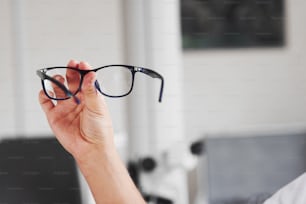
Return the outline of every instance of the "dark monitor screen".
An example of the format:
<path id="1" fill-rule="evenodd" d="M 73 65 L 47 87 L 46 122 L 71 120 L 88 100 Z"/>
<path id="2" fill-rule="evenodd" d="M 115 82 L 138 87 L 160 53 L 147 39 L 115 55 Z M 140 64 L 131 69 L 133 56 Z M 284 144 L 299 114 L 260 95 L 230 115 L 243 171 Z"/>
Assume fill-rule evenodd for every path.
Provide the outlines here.
<path id="1" fill-rule="evenodd" d="M 181 4 L 181 14 L 182 40 L 184 49 L 200 49 L 231 48 L 267 47 L 280 47 L 285 45 L 285 39 L 286 35 L 285 30 L 286 7 L 284 0 L 227 0 L 180 0 Z"/>
<path id="2" fill-rule="evenodd" d="M 208 172 L 209 198 L 210 204 L 239 204 L 252 203 L 251 200 L 265 199 L 274 193 L 279 189 L 290 182 L 303 173 L 306 169 L 306 134 L 285 134 L 277 136 L 273 135 L 244 137 L 234 137 L 206 138 L 205 143 L 207 152 Z"/>
<path id="3" fill-rule="evenodd" d="M 44 138 L 42 139 L 17 139 L 3 140 L 0 144 L 0 203 L 17 204 L 25 203 L 38 204 L 53 204 L 57 203 L 74 204 L 80 204 L 81 200 L 79 183 L 77 170 L 74 160 L 70 154 L 68 154 L 54 138 Z"/>

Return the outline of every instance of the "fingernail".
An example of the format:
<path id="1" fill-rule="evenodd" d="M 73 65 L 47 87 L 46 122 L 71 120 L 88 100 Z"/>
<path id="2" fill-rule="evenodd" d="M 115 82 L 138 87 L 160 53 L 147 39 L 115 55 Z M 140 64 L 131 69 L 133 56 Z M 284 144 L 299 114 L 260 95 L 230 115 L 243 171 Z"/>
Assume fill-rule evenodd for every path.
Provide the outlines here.
<path id="1" fill-rule="evenodd" d="M 84 62 L 84 64 L 86 67 L 90 67 L 90 64 L 86 62 Z"/>

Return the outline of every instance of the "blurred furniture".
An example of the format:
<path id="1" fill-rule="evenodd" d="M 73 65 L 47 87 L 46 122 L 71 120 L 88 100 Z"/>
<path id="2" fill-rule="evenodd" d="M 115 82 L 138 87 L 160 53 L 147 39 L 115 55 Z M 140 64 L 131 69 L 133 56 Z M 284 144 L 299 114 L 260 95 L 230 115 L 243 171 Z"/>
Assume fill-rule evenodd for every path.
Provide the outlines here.
<path id="1" fill-rule="evenodd" d="M 0 144 L 0 203 L 18 204 L 23 203 L 42 203 L 46 204 L 63 203 L 81 204 L 80 188 L 77 171 L 75 163 L 71 155 L 66 152 L 54 138 L 49 138 L 31 139 L 23 138 L 21 139 L 11 139 L 3 140 Z"/>
<path id="2" fill-rule="evenodd" d="M 206 158 L 206 162 L 202 163 L 208 174 L 206 178 L 202 177 L 202 183 L 208 183 L 208 196 L 209 204 L 250 204 L 261 203 L 267 198 L 279 189 L 306 171 L 306 133 L 280 133 L 282 134 L 234 135 L 226 135 L 215 137 L 209 137 L 204 140 L 204 146 Z"/>

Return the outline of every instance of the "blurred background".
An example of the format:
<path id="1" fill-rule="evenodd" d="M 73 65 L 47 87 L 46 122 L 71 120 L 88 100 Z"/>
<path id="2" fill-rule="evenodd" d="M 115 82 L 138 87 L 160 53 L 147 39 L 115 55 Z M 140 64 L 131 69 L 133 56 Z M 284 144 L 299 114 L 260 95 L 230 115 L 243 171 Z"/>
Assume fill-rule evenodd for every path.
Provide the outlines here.
<path id="1" fill-rule="evenodd" d="M 306 2 L 301 0 L 126 0 L 69 0 L 63 1 L 41 0 L 0 0 L 0 60 L 2 64 L 0 78 L 0 139 L 32 139 L 52 137 L 52 133 L 38 102 L 38 94 L 42 84 L 34 72 L 38 69 L 55 66 L 65 66 L 72 59 L 88 61 L 94 68 L 112 64 L 127 64 L 151 68 L 165 77 L 164 102 L 158 103 L 160 81 L 141 75 L 136 77 L 133 92 L 125 98 L 106 98 L 114 123 L 116 144 L 135 181 L 150 203 L 214 204 L 229 203 L 260 203 L 281 187 L 305 171 L 306 135 L 306 37 L 306 28 L 302 23 L 305 18 Z M 82 203 L 93 203 L 90 193 L 81 175 L 79 174 Z M 17 193 L 23 190 L 10 188 Z"/>

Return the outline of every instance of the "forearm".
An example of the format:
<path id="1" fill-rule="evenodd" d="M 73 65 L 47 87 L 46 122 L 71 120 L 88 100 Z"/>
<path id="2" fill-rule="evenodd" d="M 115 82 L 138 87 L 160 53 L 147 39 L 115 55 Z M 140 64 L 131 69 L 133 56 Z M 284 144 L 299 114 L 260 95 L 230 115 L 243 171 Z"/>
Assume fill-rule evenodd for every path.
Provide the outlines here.
<path id="1" fill-rule="evenodd" d="M 131 179 L 126 169 L 117 152 L 114 147 L 108 147 L 107 152 L 105 149 L 93 152 L 90 155 L 91 158 L 85 159 L 84 158 L 80 159 L 76 158 L 78 164 L 92 192 L 94 197 L 97 204 L 129 204 L 127 203 L 136 204 L 141 204 L 145 203 L 145 202 Z"/>

